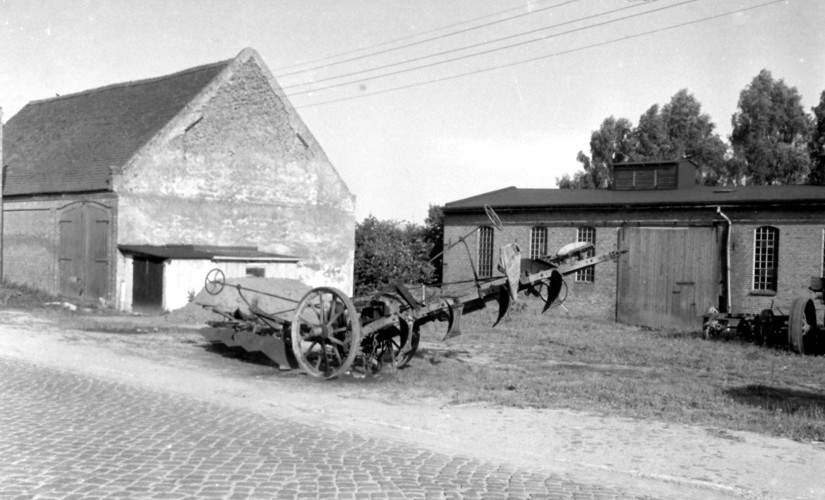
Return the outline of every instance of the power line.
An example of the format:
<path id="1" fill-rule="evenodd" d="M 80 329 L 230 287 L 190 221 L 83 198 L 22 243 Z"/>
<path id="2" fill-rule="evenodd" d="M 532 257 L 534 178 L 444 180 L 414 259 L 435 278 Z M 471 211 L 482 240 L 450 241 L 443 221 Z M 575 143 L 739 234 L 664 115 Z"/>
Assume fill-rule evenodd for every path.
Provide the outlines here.
<path id="1" fill-rule="evenodd" d="M 507 18 L 453 32 L 440 35 L 404 45 L 362 55 L 339 61 L 333 63 L 320 65 L 293 72 L 277 75 L 280 78 L 291 76 L 297 74 L 330 67 L 359 60 L 366 58 L 384 54 L 390 52 L 404 49 L 441 39 L 483 28 L 522 17 L 531 15 L 579 1 L 580 0 L 568 0 L 564 2 Z"/>
<path id="2" fill-rule="evenodd" d="M 436 66 L 455 62 L 533 43 L 540 42 L 566 35 L 634 18 L 639 17 L 696 2 L 701 0 L 685 0 L 679 3 L 650 10 L 590 25 L 577 28 L 536 39 L 528 40 L 496 48 L 486 50 L 466 55 L 411 67 L 377 75 L 326 86 L 297 92 L 293 92 L 290 96 L 295 96 L 337 88 L 346 85 L 365 82 L 411 72 Z"/>
<path id="3" fill-rule="evenodd" d="M 571 20 L 491 40 L 480 42 L 462 47 L 451 49 L 406 60 L 366 69 L 307 82 L 281 87 L 285 90 L 329 81 L 397 66 L 466 50 L 548 30 L 630 9 L 637 8 L 640 4 L 624 7 Z M 492 50 L 504 50 L 525 44 L 540 41 L 570 33 L 566 32 L 552 36 L 526 41 Z M 671 6 L 642 13 L 640 15 L 681 5 L 677 4 Z M 482 52 L 477 54 L 471 54 L 464 57 L 472 57 L 490 52 Z M 325 90 L 331 87 L 324 87 L 313 91 Z M 698 0 L 689 0 L 682 3 L 689 3 Z M 354 82 L 346 82 L 335 86 L 343 85 Z M 614 21 L 627 19 L 627 17 L 614 20 Z M 651 0 L 650 3 L 655 2 L 660 0 Z M 303 91 L 300 93 L 307 93 L 311 91 Z"/>
<path id="4" fill-rule="evenodd" d="M 696 24 L 703 22 L 784 2 L 788 0 L 772 0 L 764 3 L 694 20 L 636 34 L 596 43 L 563 51 L 504 64 L 431 80 L 405 85 L 364 94 L 325 101 L 318 103 L 296 106 L 297 110 L 374 96 L 442 82 L 488 72 L 538 61 L 602 46 L 608 45 L 674 29 Z"/>
<path id="5" fill-rule="evenodd" d="M 306 65 L 329 60 L 375 48 L 392 44 L 412 39 L 432 33 L 490 18 L 509 12 L 517 10 L 522 10 L 524 6 L 518 6 L 475 18 L 443 26 L 407 36 L 339 53 L 312 60 L 305 61 L 275 69 L 274 72 L 290 69 Z M 542 3 L 549 0 L 534 0 L 538 3 Z"/>

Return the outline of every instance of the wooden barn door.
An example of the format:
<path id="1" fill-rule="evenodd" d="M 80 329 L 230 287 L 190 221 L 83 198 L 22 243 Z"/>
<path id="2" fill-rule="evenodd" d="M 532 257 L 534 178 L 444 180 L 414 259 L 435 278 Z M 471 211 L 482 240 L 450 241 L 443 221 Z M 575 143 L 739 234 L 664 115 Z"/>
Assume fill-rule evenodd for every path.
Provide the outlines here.
<path id="1" fill-rule="evenodd" d="M 92 203 L 82 203 L 62 212 L 59 221 L 59 247 L 58 256 L 59 290 L 64 296 L 95 301 L 100 298 L 109 299 L 108 287 L 110 270 L 109 251 L 111 224 L 111 215 L 107 208 Z"/>
<path id="2" fill-rule="evenodd" d="M 619 234 L 619 247 L 630 250 L 620 258 L 618 272 L 617 295 L 617 320 L 623 323 L 659 328 L 672 328 L 689 331 L 701 329 L 701 316 L 711 306 L 718 305 L 722 237 L 715 227 L 691 227 L 687 228 L 623 228 Z"/>

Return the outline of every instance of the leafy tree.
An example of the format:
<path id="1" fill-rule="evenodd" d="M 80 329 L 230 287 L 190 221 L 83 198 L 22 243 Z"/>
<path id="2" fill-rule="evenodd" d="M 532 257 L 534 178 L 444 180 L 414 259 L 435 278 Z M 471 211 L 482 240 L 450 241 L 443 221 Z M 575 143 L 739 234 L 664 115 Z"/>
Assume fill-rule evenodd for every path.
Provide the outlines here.
<path id="1" fill-rule="evenodd" d="M 380 290 L 392 281 L 407 283 L 427 281 L 431 278 L 434 270 L 429 258 L 432 246 L 426 239 L 426 228 L 412 224 L 402 225 L 394 221 L 383 221 L 369 215 L 363 222 L 356 224 L 354 275 L 356 295 L 365 295 Z"/>
<path id="2" fill-rule="evenodd" d="M 811 139 L 809 143 L 809 152 L 811 164 L 811 170 L 808 179 L 808 184 L 821 185 L 825 185 L 825 91 L 823 91 L 818 106 L 812 108 L 813 115 L 813 119 Z"/>
<path id="3" fill-rule="evenodd" d="M 639 124 L 634 130 L 635 148 L 630 154 L 632 160 L 670 160 L 684 158 L 691 158 L 702 167 L 702 175 L 706 184 L 716 184 L 724 175 L 724 167 L 727 148 L 724 142 L 714 131 L 715 127 L 709 115 L 702 113 L 699 101 L 684 88 L 673 96 L 670 102 L 659 109 L 658 105 L 653 105 L 640 117 Z"/>
<path id="4" fill-rule="evenodd" d="M 443 207 L 439 205 L 429 205 L 428 214 L 425 220 L 425 234 L 424 238 L 426 242 L 432 246 L 429 257 L 434 268 L 432 279 L 437 282 L 443 281 L 443 255 L 439 255 L 443 252 L 444 224 L 444 218 Z"/>
<path id="5" fill-rule="evenodd" d="M 768 70 L 763 69 L 740 93 L 737 112 L 732 117 L 733 130 L 730 138 L 734 153 L 743 169 L 738 173 L 744 183 L 757 185 L 802 183 L 806 179 L 810 169 L 810 157 L 807 150 L 810 133 L 809 119 L 801 104 L 801 99 L 795 87 L 788 87 L 781 79 L 776 82 Z"/>
<path id="6" fill-rule="evenodd" d="M 568 174 L 557 180 L 558 187 L 587 189 L 598 188 L 608 188 L 612 186 L 612 164 L 626 161 L 634 148 L 634 139 L 632 135 L 633 124 L 625 118 L 616 119 L 612 116 L 604 120 L 599 130 L 595 131 L 591 134 L 590 149 L 591 154 L 589 157 L 580 151 L 576 159 L 582 164 L 583 172 L 575 174 L 572 179 Z"/>

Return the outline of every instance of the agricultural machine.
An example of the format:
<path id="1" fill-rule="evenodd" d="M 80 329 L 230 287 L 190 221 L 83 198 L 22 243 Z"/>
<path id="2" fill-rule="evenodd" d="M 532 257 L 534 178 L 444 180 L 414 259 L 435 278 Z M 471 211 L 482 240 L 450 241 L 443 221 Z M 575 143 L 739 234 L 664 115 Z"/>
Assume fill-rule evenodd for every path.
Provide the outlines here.
<path id="1" fill-rule="evenodd" d="M 608 260 L 616 260 L 624 251 L 620 250 L 593 256 L 593 244 L 573 243 L 562 248 L 556 254 L 538 259 L 522 259 L 517 244 L 502 246 L 498 269 L 503 274 L 486 279 L 479 278 L 467 240 L 478 228 L 446 247 L 446 251 L 461 243 L 465 246 L 474 276 L 471 291 L 457 294 L 440 293 L 428 298 L 417 299 L 403 284 L 393 283 L 383 290 L 370 296 L 351 298 L 336 288 L 322 287 L 311 289 L 298 301 L 236 285 L 228 285 L 222 272 L 215 268 L 206 277 L 205 288 L 208 293 L 215 295 L 233 286 L 249 308 L 250 314 L 212 310 L 224 316 L 223 320 L 211 322 L 200 333 L 211 343 L 238 346 L 250 352 L 262 352 L 282 368 L 300 369 L 312 376 L 327 379 L 349 372 L 365 375 L 377 374 L 384 366 L 402 367 L 409 363 L 418 348 L 421 326 L 434 321 L 447 322 L 446 339 L 460 334 L 462 315 L 483 309 L 491 300 L 500 303 L 496 325 L 500 322 L 520 293 L 541 297 L 545 309 L 567 297 L 564 276 Z M 262 293 L 295 303 L 295 307 L 285 311 L 267 312 L 258 309 L 246 296 L 253 293 Z M 484 207 L 488 217 L 497 231 L 504 228 L 493 208 Z"/>
<path id="2" fill-rule="evenodd" d="M 813 277 L 809 288 L 814 295 L 813 297 L 798 297 L 793 300 L 787 314 L 783 314 L 780 309 L 773 307 L 763 310 L 758 314 L 734 314 L 720 313 L 713 307 L 703 318 L 703 333 L 705 338 L 724 336 L 735 336 L 754 341 L 760 344 L 785 347 L 798 354 L 821 354 L 825 349 L 825 325 L 817 325 L 815 299 L 825 304 L 823 277 Z"/>

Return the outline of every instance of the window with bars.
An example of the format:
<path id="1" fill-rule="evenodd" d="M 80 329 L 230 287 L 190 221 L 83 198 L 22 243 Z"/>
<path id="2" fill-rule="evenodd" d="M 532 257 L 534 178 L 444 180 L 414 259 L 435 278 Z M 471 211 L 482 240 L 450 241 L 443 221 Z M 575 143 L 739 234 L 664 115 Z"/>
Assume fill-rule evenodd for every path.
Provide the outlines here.
<path id="1" fill-rule="evenodd" d="M 547 255 L 547 227 L 534 227 L 531 229 L 530 244 L 530 258 L 536 259 Z"/>
<path id="2" fill-rule="evenodd" d="M 779 232 L 777 228 L 767 226 L 759 227 L 755 230 L 754 255 L 754 270 L 753 289 L 756 291 L 771 291 L 775 292 L 777 289 L 777 275 Z"/>
<path id="3" fill-rule="evenodd" d="M 478 252 L 478 271 L 479 277 L 492 277 L 493 261 L 493 227 L 483 226 L 479 229 Z"/>
<path id="4" fill-rule="evenodd" d="M 594 227 L 579 227 L 577 230 L 577 242 L 583 242 L 592 243 L 595 247 L 596 241 L 596 232 Z M 592 283 L 595 279 L 595 266 L 591 266 L 575 272 L 575 281 Z M 583 256 L 583 258 L 588 258 L 595 255 L 595 248 Z"/>

